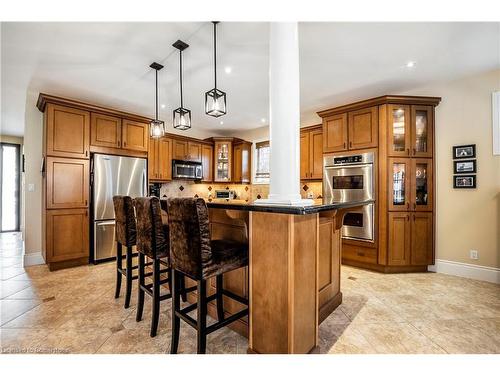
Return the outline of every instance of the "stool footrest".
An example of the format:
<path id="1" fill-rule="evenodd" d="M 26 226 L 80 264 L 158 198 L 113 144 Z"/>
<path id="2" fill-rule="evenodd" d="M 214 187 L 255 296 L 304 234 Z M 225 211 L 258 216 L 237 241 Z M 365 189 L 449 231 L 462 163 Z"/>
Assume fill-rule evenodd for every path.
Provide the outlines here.
<path id="1" fill-rule="evenodd" d="M 248 299 L 245 298 L 237 295 L 225 289 L 222 289 L 222 294 L 226 296 L 243 304 L 248 305 L 249 303 Z"/>
<path id="2" fill-rule="evenodd" d="M 246 308 L 245 309 L 226 318 L 207 327 L 206 330 L 207 334 L 209 334 L 247 315 L 248 315 L 249 310 L 250 309 Z"/>

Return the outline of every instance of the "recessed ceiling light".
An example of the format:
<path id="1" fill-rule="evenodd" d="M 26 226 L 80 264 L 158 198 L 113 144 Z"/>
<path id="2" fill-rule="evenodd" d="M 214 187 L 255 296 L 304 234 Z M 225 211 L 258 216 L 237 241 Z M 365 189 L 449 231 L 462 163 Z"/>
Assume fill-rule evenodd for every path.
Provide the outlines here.
<path id="1" fill-rule="evenodd" d="M 165 104 L 161 104 L 161 108 L 163 109 L 167 106 Z"/>
<path id="2" fill-rule="evenodd" d="M 414 61 L 409 61 L 406 63 L 406 67 L 409 68 L 414 68 L 416 64 L 416 62 Z"/>
<path id="3" fill-rule="evenodd" d="M 266 119 L 265 118 L 261 118 L 261 122 L 264 123 L 266 122 Z"/>
<path id="4" fill-rule="evenodd" d="M 224 70 L 226 74 L 230 74 L 232 72 L 232 68 L 230 66 L 226 66 L 224 69 Z"/>
<path id="5" fill-rule="evenodd" d="M 222 121 L 220 121 L 220 125 L 223 125 L 225 123 Z"/>

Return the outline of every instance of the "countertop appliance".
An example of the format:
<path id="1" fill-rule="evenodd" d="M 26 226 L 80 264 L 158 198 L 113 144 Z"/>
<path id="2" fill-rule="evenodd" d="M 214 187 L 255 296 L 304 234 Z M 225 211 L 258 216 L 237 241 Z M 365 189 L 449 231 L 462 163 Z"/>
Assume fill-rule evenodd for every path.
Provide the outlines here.
<path id="1" fill-rule="evenodd" d="M 216 190 L 215 193 L 215 199 L 222 199 L 233 200 L 236 198 L 236 194 L 234 190 Z"/>
<path id="2" fill-rule="evenodd" d="M 113 202 L 112 198 L 116 195 L 127 195 L 133 198 L 147 196 L 147 168 L 146 159 L 129 157 L 125 157 L 110 155 L 94 154 L 92 161 L 91 179 L 92 183 L 93 199 L 92 205 L 93 211 L 93 226 L 91 226 L 93 233 L 93 252 L 90 257 L 96 263 L 103 260 L 107 260 L 116 257 L 115 224 L 115 219 Z"/>
<path id="3" fill-rule="evenodd" d="M 367 152 L 365 153 L 346 155 L 332 155 L 324 157 L 324 167 L 323 190 L 325 203 L 342 202 L 347 202 L 374 199 L 374 152 Z M 375 206 L 373 203 L 347 212 L 344 217 L 342 232 L 342 238 L 373 242 L 374 240 L 374 228 Z"/>
<path id="4" fill-rule="evenodd" d="M 172 160 L 172 177 L 176 179 L 188 179 L 201 180 L 203 176 L 202 167 L 202 163 L 198 162 L 178 160 Z"/>

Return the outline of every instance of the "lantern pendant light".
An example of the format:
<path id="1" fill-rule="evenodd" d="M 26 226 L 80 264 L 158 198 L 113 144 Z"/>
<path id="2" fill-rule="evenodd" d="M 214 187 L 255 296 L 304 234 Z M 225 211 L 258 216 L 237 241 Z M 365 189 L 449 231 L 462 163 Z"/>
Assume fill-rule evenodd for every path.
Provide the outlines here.
<path id="1" fill-rule="evenodd" d="M 159 138 L 165 135 L 165 122 L 158 119 L 158 71 L 162 69 L 164 66 L 158 63 L 154 62 L 149 66 L 153 69 L 155 69 L 155 76 L 156 74 L 155 83 L 155 119 L 151 121 L 150 126 L 150 136 L 154 138 Z"/>
<path id="2" fill-rule="evenodd" d="M 217 88 L 217 58 L 216 41 L 217 43 L 216 34 L 216 30 L 218 21 L 213 21 L 214 50 L 214 88 L 205 93 L 205 106 L 206 114 L 215 117 L 219 117 L 226 114 L 226 93 L 218 89 Z"/>
<path id="3" fill-rule="evenodd" d="M 183 51 L 190 46 L 181 40 L 178 40 L 172 45 L 179 50 L 180 64 L 180 107 L 173 111 L 173 127 L 180 130 L 187 130 L 191 128 L 191 111 L 183 107 L 183 92 L 182 69 L 182 51 Z"/>

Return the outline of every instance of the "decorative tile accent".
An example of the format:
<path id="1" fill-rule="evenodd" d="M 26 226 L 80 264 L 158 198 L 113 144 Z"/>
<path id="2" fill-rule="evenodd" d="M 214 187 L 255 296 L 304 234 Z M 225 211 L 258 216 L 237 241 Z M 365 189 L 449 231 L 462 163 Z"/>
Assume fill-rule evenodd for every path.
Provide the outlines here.
<path id="1" fill-rule="evenodd" d="M 247 186 L 245 186 L 245 191 L 248 191 L 249 189 L 249 187 Z"/>
<path id="2" fill-rule="evenodd" d="M 196 194 L 195 193 L 194 198 L 199 198 L 198 194 Z"/>
<path id="3" fill-rule="evenodd" d="M 310 188 L 306 185 L 304 185 L 302 189 L 305 191 L 306 191 Z"/>
<path id="4" fill-rule="evenodd" d="M 210 191 L 212 191 L 212 186 L 209 186 L 208 189 Z"/>
<path id="5" fill-rule="evenodd" d="M 184 188 L 181 184 L 181 186 L 179 186 L 179 190 L 182 191 L 184 190 Z"/>
<path id="6" fill-rule="evenodd" d="M 257 199 L 261 199 L 261 195 L 259 193 L 257 196 Z"/>

